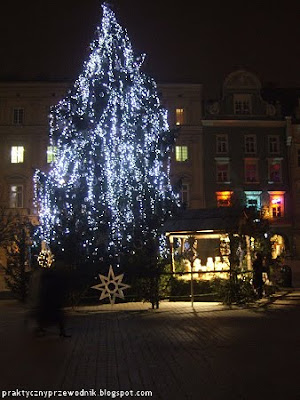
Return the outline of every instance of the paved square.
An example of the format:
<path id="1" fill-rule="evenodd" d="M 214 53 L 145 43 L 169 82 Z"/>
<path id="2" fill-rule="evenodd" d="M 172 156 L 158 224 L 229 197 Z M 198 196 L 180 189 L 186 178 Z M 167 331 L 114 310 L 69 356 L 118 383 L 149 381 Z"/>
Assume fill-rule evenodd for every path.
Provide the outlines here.
<path id="1" fill-rule="evenodd" d="M 278 298 L 271 305 L 265 301 L 249 309 L 228 308 L 216 303 L 195 303 L 193 310 L 189 303 L 176 303 L 162 302 L 159 310 L 150 310 L 149 304 L 137 303 L 83 307 L 68 312 L 68 330 L 73 336 L 67 339 L 60 339 L 56 327 L 50 328 L 48 334 L 41 338 L 34 337 L 30 329 L 24 327 L 24 310 L 14 301 L 0 301 L 0 349 L 1 353 L 0 390 L 16 389 L 33 390 L 96 390 L 99 395 L 99 390 L 152 391 L 152 399 L 174 400 L 189 399 L 195 400 L 274 399 L 295 400 L 300 398 L 299 371 L 300 349 L 299 333 L 300 323 L 300 292 L 295 291 Z"/>

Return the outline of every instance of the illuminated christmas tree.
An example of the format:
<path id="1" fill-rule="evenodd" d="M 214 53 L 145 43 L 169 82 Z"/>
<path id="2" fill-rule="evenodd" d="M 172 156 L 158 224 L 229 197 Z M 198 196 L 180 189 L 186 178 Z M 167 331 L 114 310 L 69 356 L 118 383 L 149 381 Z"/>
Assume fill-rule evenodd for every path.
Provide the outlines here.
<path id="1" fill-rule="evenodd" d="M 41 238 L 47 242 L 52 250 L 56 246 L 55 253 L 64 251 L 67 243 L 86 257 L 98 259 L 107 253 L 116 256 L 122 252 L 129 252 L 136 246 L 141 246 L 150 238 L 157 238 L 162 224 L 176 207 L 177 199 L 170 184 L 169 175 L 170 154 L 173 139 L 168 126 L 166 110 L 160 105 L 155 82 L 141 71 L 143 57 L 136 57 L 126 31 L 119 25 L 113 12 L 108 6 L 104 5 L 102 23 L 96 32 L 96 37 L 92 43 L 90 56 L 84 65 L 83 71 L 66 97 L 52 109 L 50 117 L 50 143 L 56 150 L 56 158 L 48 175 L 38 171 L 35 175 L 36 201 L 41 222 L 40 231 Z"/>

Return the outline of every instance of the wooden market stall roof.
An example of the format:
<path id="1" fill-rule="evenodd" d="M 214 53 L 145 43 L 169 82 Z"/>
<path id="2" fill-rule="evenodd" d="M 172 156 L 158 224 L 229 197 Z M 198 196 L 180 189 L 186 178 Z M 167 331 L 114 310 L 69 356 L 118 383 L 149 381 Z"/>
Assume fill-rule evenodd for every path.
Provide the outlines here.
<path id="1" fill-rule="evenodd" d="M 196 209 L 190 209 L 181 211 L 175 216 L 168 219 L 164 224 L 163 229 L 166 234 L 170 234 L 178 232 L 185 232 L 191 234 L 197 232 L 206 231 L 221 232 L 225 233 L 230 232 L 238 233 L 240 220 L 242 213 L 241 209 L 229 207 L 220 207 L 218 208 Z"/>

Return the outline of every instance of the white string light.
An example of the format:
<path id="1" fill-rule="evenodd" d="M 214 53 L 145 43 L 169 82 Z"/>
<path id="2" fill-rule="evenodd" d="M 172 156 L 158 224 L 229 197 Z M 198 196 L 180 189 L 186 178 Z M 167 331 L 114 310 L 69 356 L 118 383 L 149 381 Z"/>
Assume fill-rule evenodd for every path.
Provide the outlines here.
<path id="1" fill-rule="evenodd" d="M 39 211 L 41 238 L 51 245 L 51 241 L 60 242 L 64 236 L 77 229 L 81 234 L 81 246 L 86 249 L 88 255 L 103 251 L 98 245 L 100 230 L 107 233 L 106 251 L 117 253 L 130 245 L 137 236 L 142 240 L 148 233 L 158 237 L 158 229 L 178 202 L 177 196 L 173 193 L 169 178 L 169 171 L 171 144 L 166 110 L 161 107 L 155 82 L 141 71 L 143 57 L 136 58 L 126 31 L 119 25 L 113 12 L 104 4 L 102 23 L 91 46 L 91 53 L 84 65 L 83 71 L 66 97 L 52 109 L 50 117 L 50 144 L 57 148 L 56 159 L 47 175 L 38 170 L 34 176 L 36 205 Z"/>

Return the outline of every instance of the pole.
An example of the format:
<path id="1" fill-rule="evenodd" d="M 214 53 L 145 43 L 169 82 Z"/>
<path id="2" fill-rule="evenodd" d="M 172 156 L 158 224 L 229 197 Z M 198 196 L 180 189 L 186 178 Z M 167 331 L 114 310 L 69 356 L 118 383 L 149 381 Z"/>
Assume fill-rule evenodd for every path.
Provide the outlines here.
<path id="1" fill-rule="evenodd" d="M 193 270 L 194 262 L 192 259 L 191 264 L 191 307 L 193 307 L 194 301 L 194 292 L 193 277 Z"/>

